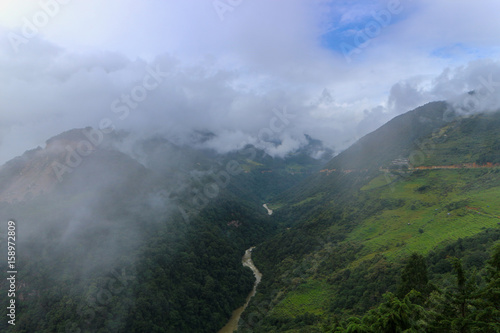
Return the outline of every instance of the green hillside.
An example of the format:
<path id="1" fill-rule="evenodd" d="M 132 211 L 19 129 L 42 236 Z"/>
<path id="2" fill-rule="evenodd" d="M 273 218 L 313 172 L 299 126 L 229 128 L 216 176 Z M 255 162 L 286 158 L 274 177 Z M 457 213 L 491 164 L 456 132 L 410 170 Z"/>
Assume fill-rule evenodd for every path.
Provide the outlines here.
<path id="1" fill-rule="evenodd" d="M 0 322 L 0 330 L 16 332 L 215 332 L 225 325 L 233 310 L 243 305 L 254 281 L 251 271 L 240 264 L 244 251 L 254 245 L 253 260 L 264 277 L 241 319 L 239 332 L 479 332 L 499 331 L 499 310 L 500 249 L 494 248 L 500 239 L 500 132 L 500 112 L 462 117 L 454 114 L 445 102 L 433 102 L 397 117 L 330 160 L 322 143 L 307 137 L 308 145 L 294 154 L 276 159 L 251 146 L 226 154 L 175 145 L 164 138 L 155 137 L 135 143 L 130 156 L 115 148 L 113 140 L 122 141 L 123 132 L 112 137 L 57 183 L 48 186 L 51 159 L 63 161 L 65 156 L 39 148 L 9 162 L 0 169 L 0 184 L 21 200 L 0 202 L 0 217 L 5 220 L 15 217 L 19 222 L 19 261 L 23 263 L 20 296 L 25 301 L 20 305 L 16 328 Z M 27 177 L 46 185 L 46 192 L 22 192 Z M 55 137 L 49 142 L 80 140 L 76 129 Z M 321 160 L 311 158 L 320 150 L 326 153 Z M 270 216 L 263 206 L 264 202 L 274 212 Z M 7 288 L 5 279 L 0 287 Z"/>
<path id="2" fill-rule="evenodd" d="M 330 171 L 316 174 L 276 199 L 275 219 L 287 228 L 255 249 L 255 262 L 265 276 L 251 307 L 242 320 L 241 332 L 376 332 L 382 330 L 373 318 L 382 318 L 383 308 L 404 301 L 408 309 L 418 305 L 425 314 L 415 319 L 415 331 L 497 332 L 499 328 L 498 305 L 488 296 L 495 280 L 490 273 L 494 266 L 487 266 L 493 244 L 500 239 L 500 167 L 496 166 L 498 150 L 500 112 L 466 117 L 443 117 L 448 108 L 445 103 L 431 103 L 409 113 L 399 116 L 334 158 L 325 168 Z M 417 253 L 431 267 L 431 284 L 420 299 L 406 298 L 400 292 L 405 262 Z M 467 316 L 444 310 L 444 303 L 453 303 L 456 277 L 464 273 L 476 295 L 468 296 L 474 307 Z M 451 257 L 461 258 L 463 265 L 453 264 Z"/>

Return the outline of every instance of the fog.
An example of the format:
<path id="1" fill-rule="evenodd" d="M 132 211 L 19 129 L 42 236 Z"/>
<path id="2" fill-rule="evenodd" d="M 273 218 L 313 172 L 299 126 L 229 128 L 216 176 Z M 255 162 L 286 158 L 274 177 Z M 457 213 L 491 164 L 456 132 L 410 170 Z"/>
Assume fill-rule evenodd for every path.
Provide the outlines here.
<path id="1" fill-rule="evenodd" d="M 211 148 L 226 153 L 253 143 L 274 156 L 284 156 L 305 144 L 304 134 L 310 134 L 338 152 L 395 116 L 432 100 L 456 100 L 470 91 L 481 89 L 483 81 L 498 82 L 497 20 L 494 13 L 498 3 L 491 0 L 481 5 L 446 1 L 437 4 L 431 1 L 386 3 L 307 1 L 296 0 L 283 4 L 260 1 L 242 2 L 220 13 L 209 1 L 194 6 L 170 2 L 141 3 L 112 1 L 102 4 L 95 2 L 61 2 L 50 10 L 49 21 L 35 24 L 34 19 L 46 8 L 36 3 L 22 5 L 7 1 L 0 17 L 0 93 L 0 164 L 44 143 L 50 137 L 71 128 L 99 127 L 102 121 L 118 130 L 127 130 L 148 137 L 157 133 L 179 143 Z M 342 51 L 342 44 L 354 45 L 366 25 L 378 22 L 380 28 L 374 36 L 349 54 Z M 489 84 L 486 90 L 490 94 L 475 107 L 479 110 L 494 108 L 498 105 L 490 91 L 495 85 Z M 202 143 L 197 141 L 196 132 L 214 134 Z M 291 115 L 285 122 L 272 119 L 286 110 Z"/>

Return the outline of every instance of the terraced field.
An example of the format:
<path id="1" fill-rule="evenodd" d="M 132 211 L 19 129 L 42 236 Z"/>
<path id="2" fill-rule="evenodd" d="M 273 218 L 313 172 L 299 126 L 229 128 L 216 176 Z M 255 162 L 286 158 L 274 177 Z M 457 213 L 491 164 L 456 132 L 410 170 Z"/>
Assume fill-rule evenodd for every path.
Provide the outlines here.
<path id="1" fill-rule="evenodd" d="M 349 235 L 348 240 L 362 242 L 365 246 L 364 252 L 371 257 L 375 254 L 380 253 L 391 259 L 406 256 L 412 252 L 418 252 L 424 254 L 441 244 L 461 238 L 471 236 L 487 228 L 500 227 L 500 187 L 496 184 L 486 181 L 491 176 L 491 172 L 479 172 L 475 170 L 430 170 L 415 176 L 410 176 L 408 180 L 381 186 L 381 176 L 377 177 L 364 188 L 365 192 L 372 191 L 373 201 L 377 198 L 386 199 L 401 199 L 405 201 L 404 206 L 391 210 L 385 210 L 379 214 L 371 217 L 364 221 Z"/>

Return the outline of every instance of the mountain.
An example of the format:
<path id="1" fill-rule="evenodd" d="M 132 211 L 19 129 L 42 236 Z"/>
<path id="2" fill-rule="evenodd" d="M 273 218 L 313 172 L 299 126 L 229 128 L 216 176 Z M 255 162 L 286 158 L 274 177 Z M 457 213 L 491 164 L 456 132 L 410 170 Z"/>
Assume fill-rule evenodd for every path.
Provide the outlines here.
<path id="1" fill-rule="evenodd" d="M 470 278 L 478 293 L 492 279 L 487 265 L 492 247 L 500 238 L 500 207 L 497 199 L 500 192 L 500 184 L 497 143 L 500 136 L 497 131 L 500 112 L 461 116 L 453 111 L 444 101 L 428 104 L 395 118 L 332 159 L 322 170 L 275 198 L 269 205 L 274 211 L 274 217 L 284 229 L 254 249 L 254 261 L 265 277 L 251 306 L 245 313 L 241 322 L 243 329 L 266 332 L 306 332 L 344 331 L 348 326 L 364 332 L 381 330 L 361 329 L 362 321 L 370 323 L 385 293 L 396 293 L 402 282 L 400 274 L 412 254 L 423 255 L 436 290 L 441 290 L 437 285 L 444 286 L 446 291 L 436 291 L 434 297 L 445 298 L 452 294 L 455 268 L 478 271 L 478 276 Z M 427 306 L 429 317 L 419 317 L 422 331 L 449 331 L 453 319 L 433 318 L 437 310 L 427 303 L 419 302 L 419 306 Z M 478 300 L 471 297 L 471 302 L 484 302 L 469 315 L 477 318 L 494 304 L 488 297 Z M 494 332 L 499 326 L 490 318 L 480 324 L 470 318 L 469 327 L 482 327 L 482 332 Z M 456 256 L 462 260 L 463 267 L 448 262 L 448 256 Z"/>
<path id="2" fill-rule="evenodd" d="M 275 233 L 276 225 L 261 205 L 275 192 L 287 189 L 320 168 L 324 161 L 311 158 L 310 154 L 324 148 L 314 139 L 301 151 L 284 159 L 275 159 L 250 145 L 240 152 L 223 155 L 210 151 L 175 144 L 160 136 L 137 138 L 132 133 L 118 132 L 105 135 L 91 128 L 69 130 L 47 140 L 46 145 L 27 152 L 0 167 L 0 215 L 2 220 L 14 219 L 17 223 L 18 262 L 22 263 L 17 299 L 22 302 L 13 328 L 1 321 L 0 331 L 54 332 L 101 331 L 122 332 L 154 331 L 160 327 L 166 332 L 212 332 L 223 326 L 234 309 L 242 305 L 253 284 L 253 274 L 241 265 L 241 257 L 246 249 Z M 2 235 L 1 244 L 2 251 L 8 248 Z M 7 288 L 7 280 L 2 280 L 0 287 Z"/>
<path id="3" fill-rule="evenodd" d="M 470 331 L 493 332 L 499 327 L 494 318 L 498 315 L 496 280 L 500 275 L 500 250 L 494 249 L 500 238 L 500 159 L 498 155 L 500 112 L 466 115 L 457 114 L 447 102 L 434 102 L 400 115 L 335 156 L 318 141 L 306 135 L 307 145 L 284 158 L 274 158 L 251 145 L 225 155 L 199 147 L 214 134 L 202 132 L 193 134 L 194 146 L 177 144 L 161 136 L 140 137 L 128 132 L 101 133 L 91 128 L 73 129 L 47 140 L 46 145 L 27 152 L 0 167 L 0 219 L 17 221 L 19 276 L 17 296 L 19 306 L 15 328 L 0 321 L 0 330 L 8 332 L 216 332 L 225 325 L 233 310 L 243 305 L 255 281 L 252 272 L 240 263 L 245 250 L 254 246 L 253 260 L 264 276 L 240 322 L 240 332 L 265 332 L 404 331 Z M 266 204 L 274 212 L 270 216 L 262 204 Z M 2 280 L 0 288 L 8 290 L 7 281 Z M 2 236 L 1 251 L 8 249 Z"/>

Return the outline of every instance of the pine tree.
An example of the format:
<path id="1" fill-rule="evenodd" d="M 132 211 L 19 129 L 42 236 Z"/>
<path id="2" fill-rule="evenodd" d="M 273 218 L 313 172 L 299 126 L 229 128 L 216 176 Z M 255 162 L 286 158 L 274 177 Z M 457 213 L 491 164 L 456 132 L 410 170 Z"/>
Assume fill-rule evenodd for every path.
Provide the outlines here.
<path id="1" fill-rule="evenodd" d="M 427 272 L 427 267 L 425 259 L 421 254 L 413 253 L 408 260 L 408 261 L 402 272 L 401 277 L 400 283 L 398 287 L 397 296 L 400 298 L 404 298 L 411 290 L 415 290 L 419 292 L 424 296 L 428 295 L 430 292 L 430 290 Z"/>
<path id="2" fill-rule="evenodd" d="M 456 281 L 456 285 L 448 290 L 444 293 L 444 301 L 439 319 L 437 321 L 437 328 L 447 331 L 464 333 L 467 332 L 485 332 L 484 329 L 487 324 L 479 320 L 478 316 L 481 305 L 480 293 L 477 285 L 475 281 L 476 276 L 473 273 L 468 279 L 460 259 L 454 258 L 450 258 L 455 273 Z"/>
<path id="3" fill-rule="evenodd" d="M 495 332 L 500 332 L 500 241 L 492 249 L 491 259 L 488 262 L 488 267 L 489 279 L 484 289 L 481 293 L 482 298 L 484 301 L 481 313 L 477 316 L 482 320 L 486 322 L 488 331 Z"/>

